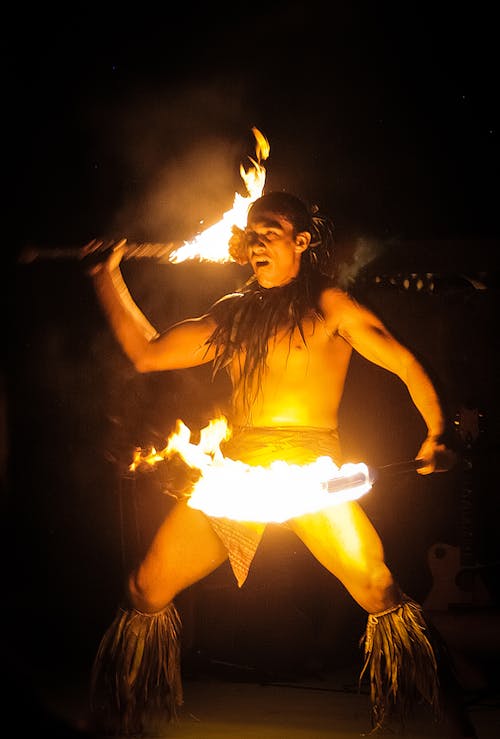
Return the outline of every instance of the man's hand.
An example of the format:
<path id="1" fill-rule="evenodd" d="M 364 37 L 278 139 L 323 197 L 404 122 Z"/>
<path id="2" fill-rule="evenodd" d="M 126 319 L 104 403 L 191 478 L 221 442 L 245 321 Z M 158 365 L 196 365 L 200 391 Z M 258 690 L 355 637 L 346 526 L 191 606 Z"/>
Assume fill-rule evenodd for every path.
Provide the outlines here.
<path id="1" fill-rule="evenodd" d="M 428 436 L 424 441 L 416 457 L 422 465 L 417 468 L 418 473 L 424 475 L 436 472 L 444 472 L 450 470 L 455 464 L 457 460 L 457 456 L 455 452 L 447 447 L 441 440 L 440 437 Z"/>
<path id="2" fill-rule="evenodd" d="M 105 268 L 110 272 L 116 269 L 120 263 L 123 257 L 126 239 L 121 239 L 117 241 L 106 241 L 97 239 L 93 239 L 82 248 L 82 260 L 86 268 L 87 273 L 91 276 L 95 276 Z"/>

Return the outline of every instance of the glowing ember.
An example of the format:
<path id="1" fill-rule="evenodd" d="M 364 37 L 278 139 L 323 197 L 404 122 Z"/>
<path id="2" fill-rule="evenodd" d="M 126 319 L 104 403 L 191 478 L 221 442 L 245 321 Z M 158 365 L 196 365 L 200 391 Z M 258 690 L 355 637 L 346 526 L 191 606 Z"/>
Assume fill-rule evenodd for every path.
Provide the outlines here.
<path id="1" fill-rule="evenodd" d="M 150 465 L 179 453 L 188 465 L 199 469 L 202 473 L 189 496 L 188 505 L 209 515 L 243 521 L 272 522 L 280 523 L 294 517 L 318 511 L 346 501 L 359 498 L 371 489 L 372 484 L 368 467 L 363 463 L 348 463 L 339 468 L 330 457 L 322 456 L 312 463 L 305 465 L 290 464 L 283 461 L 274 461 L 268 466 L 253 466 L 225 457 L 220 450 L 220 442 L 231 437 L 225 417 L 221 417 L 212 421 L 201 431 L 199 444 L 194 444 L 190 441 L 191 431 L 178 419 L 175 432 L 171 435 L 164 450 L 157 452 L 154 448 L 149 455 L 143 455 L 139 449 L 131 466 L 134 471 L 144 465 Z"/>
<path id="2" fill-rule="evenodd" d="M 252 130 L 256 140 L 256 159 L 249 157 L 253 166 L 246 171 L 242 164 L 239 171 L 248 192 L 248 197 L 243 197 L 239 193 L 235 193 L 232 209 L 226 212 L 220 221 L 205 230 L 192 240 L 185 243 L 169 255 L 169 261 L 176 263 L 191 259 L 198 259 L 203 261 L 224 262 L 235 261 L 230 257 L 228 245 L 232 234 L 232 226 L 244 229 L 249 205 L 262 194 L 265 182 L 266 171 L 261 162 L 268 158 L 270 149 L 269 142 L 255 126 Z"/>

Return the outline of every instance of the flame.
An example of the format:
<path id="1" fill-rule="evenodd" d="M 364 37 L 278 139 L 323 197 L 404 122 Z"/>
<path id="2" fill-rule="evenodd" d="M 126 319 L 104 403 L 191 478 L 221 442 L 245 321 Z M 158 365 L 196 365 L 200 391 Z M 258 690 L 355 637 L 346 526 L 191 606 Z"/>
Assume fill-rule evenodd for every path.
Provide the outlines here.
<path id="1" fill-rule="evenodd" d="M 357 499 L 370 490 L 372 485 L 368 467 L 363 463 L 346 463 L 339 468 L 329 456 L 321 456 L 308 465 L 291 464 L 280 460 L 271 462 L 268 466 L 253 466 L 224 456 L 220 449 L 221 441 L 229 439 L 231 434 L 226 419 L 222 416 L 209 422 L 208 426 L 201 430 L 199 444 L 191 443 L 191 430 L 179 419 L 164 449 L 159 452 L 153 448 L 149 454 L 144 454 L 138 449 L 130 467 L 132 470 L 153 465 L 178 452 L 189 466 L 199 469 L 202 473 L 188 497 L 188 505 L 211 516 L 229 518 L 234 520 L 281 523 L 291 518 L 319 511 L 349 500 Z"/>
<path id="2" fill-rule="evenodd" d="M 232 227 L 236 226 L 242 229 L 245 227 L 248 209 L 251 203 L 262 195 L 266 177 L 266 171 L 262 163 L 269 157 L 270 145 L 267 139 L 257 128 L 253 127 L 252 131 L 256 140 L 256 158 L 248 157 L 253 166 L 246 169 L 240 164 L 240 173 L 249 196 L 244 197 L 238 193 L 235 193 L 232 209 L 223 214 L 222 219 L 196 236 L 193 240 L 188 241 L 169 255 L 169 261 L 175 263 L 191 259 L 199 259 L 203 261 L 224 262 L 233 261 L 229 253 L 228 243 L 232 233 Z"/>

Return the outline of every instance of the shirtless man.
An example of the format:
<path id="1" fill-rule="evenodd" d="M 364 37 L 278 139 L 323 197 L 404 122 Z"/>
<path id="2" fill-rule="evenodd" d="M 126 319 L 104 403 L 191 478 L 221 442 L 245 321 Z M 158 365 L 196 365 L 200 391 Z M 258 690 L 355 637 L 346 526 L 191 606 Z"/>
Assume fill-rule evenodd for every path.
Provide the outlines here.
<path id="1" fill-rule="evenodd" d="M 133 302 L 119 268 L 126 241 L 116 242 L 107 260 L 91 270 L 96 293 L 120 345 L 139 373 L 180 369 L 212 362 L 216 371 L 223 368 L 230 374 L 232 390 L 230 423 L 234 433 L 223 454 L 253 464 L 277 458 L 307 464 L 321 454 L 329 454 L 339 465 L 338 411 L 353 350 L 402 379 L 428 430 L 416 457 L 423 462 L 418 474 L 434 473 L 447 450 L 442 441 L 446 421 L 437 393 L 427 373 L 411 352 L 394 338 L 378 317 L 337 286 L 323 268 L 332 247 L 329 220 L 313 217 L 303 202 L 288 193 L 278 192 L 266 194 L 250 207 L 246 230 L 235 232 L 231 252 L 240 263 L 249 262 L 255 275 L 240 292 L 223 297 L 204 315 L 179 322 L 160 335 Z M 120 676 L 116 709 L 124 732 L 140 728 L 142 714 L 155 707 L 173 717 L 183 698 L 178 663 L 179 620 L 173 600 L 183 590 L 208 575 L 229 557 L 238 585 L 242 585 L 266 525 L 215 519 L 178 501 L 158 528 L 147 554 L 128 580 L 127 601 L 102 639 L 94 669 L 94 688 L 98 710 L 103 710 L 102 685 L 115 683 L 114 675 Z M 426 665 L 413 687 L 433 706 L 439 700 L 435 656 L 420 607 L 400 590 L 384 560 L 383 544 L 371 522 L 358 502 L 347 502 L 316 513 L 299 516 L 286 523 L 369 615 L 365 641 L 366 669 L 371 677 L 372 720 L 375 727 L 381 726 L 399 690 L 418 666 Z M 393 671 L 393 655 L 379 656 L 386 636 L 401 647 L 400 663 Z M 163 694 L 155 697 L 149 679 L 164 678 Z M 154 653 L 162 643 L 162 654 Z"/>

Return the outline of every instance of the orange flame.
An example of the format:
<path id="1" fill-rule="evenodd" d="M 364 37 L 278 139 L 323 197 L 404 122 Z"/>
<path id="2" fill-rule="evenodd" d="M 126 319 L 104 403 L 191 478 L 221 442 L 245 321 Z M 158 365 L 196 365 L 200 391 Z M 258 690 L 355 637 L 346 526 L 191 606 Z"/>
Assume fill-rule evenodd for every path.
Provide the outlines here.
<path id="1" fill-rule="evenodd" d="M 199 469 L 202 473 L 189 496 L 188 505 L 211 516 L 229 518 L 234 520 L 281 523 L 291 518 L 321 510 L 346 501 L 359 498 L 371 489 L 369 469 L 364 463 L 346 463 L 339 468 L 328 455 L 319 457 L 312 463 L 306 465 L 290 464 L 280 460 L 271 462 L 268 466 L 253 466 L 224 456 L 220 449 L 220 442 L 230 438 L 230 431 L 225 417 L 211 420 L 208 426 L 201 430 L 199 444 L 192 444 L 190 429 L 179 419 L 164 449 L 159 452 L 154 449 L 147 455 L 138 450 L 131 466 L 132 471 L 144 466 L 151 466 L 177 452 L 189 466 Z"/>
<path id="2" fill-rule="evenodd" d="M 240 173 L 248 193 L 246 198 L 235 192 L 233 207 L 223 215 L 222 219 L 196 236 L 193 240 L 188 241 L 169 255 L 169 261 L 175 263 L 191 259 L 198 259 L 203 261 L 224 262 L 234 261 L 229 254 L 229 243 L 232 233 L 232 227 L 236 226 L 243 229 L 245 227 L 248 209 L 252 202 L 262 195 L 266 177 L 266 171 L 262 163 L 269 157 L 270 145 L 267 139 L 257 128 L 253 127 L 252 131 L 256 140 L 256 158 L 248 157 L 253 166 L 247 170 L 240 164 Z"/>

